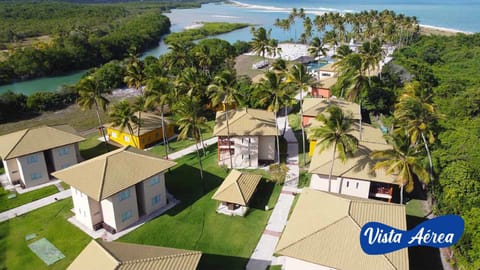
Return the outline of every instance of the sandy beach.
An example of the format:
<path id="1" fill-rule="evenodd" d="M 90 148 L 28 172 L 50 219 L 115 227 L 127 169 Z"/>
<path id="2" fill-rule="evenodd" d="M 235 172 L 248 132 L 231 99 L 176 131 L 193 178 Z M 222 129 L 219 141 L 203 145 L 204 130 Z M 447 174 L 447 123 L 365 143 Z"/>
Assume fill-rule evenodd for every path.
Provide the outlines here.
<path id="1" fill-rule="evenodd" d="M 468 34 L 474 34 L 471 32 L 463 31 L 459 30 L 441 27 L 432 26 L 428 25 L 424 25 L 420 24 L 420 34 L 427 35 L 436 35 L 453 36 L 459 33 Z"/>

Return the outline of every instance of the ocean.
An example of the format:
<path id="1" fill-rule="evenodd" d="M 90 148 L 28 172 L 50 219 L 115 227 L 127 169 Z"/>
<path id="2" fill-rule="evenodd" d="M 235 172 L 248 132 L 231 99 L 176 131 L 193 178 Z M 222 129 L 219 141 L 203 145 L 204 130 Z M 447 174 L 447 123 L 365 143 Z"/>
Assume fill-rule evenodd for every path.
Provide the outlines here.
<path id="1" fill-rule="evenodd" d="M 262 0 L 258 1 L 248 0 L 230 1 L 234 4 L 227 4 L 215 3 L 202 5 L 201 9 L 183 9 L 173 10 L 168 16 L 172 23 L 172 31 L 176 32 L 196 23 L 209 21 L 246 22 L 272 29 L 272 37 L 281 41 L 295 39 L 303 32 L 301 21 L 287 33 L 273 25 L 276 18 L 286 18 L 293 7 L 304 8 L 308 15 L 312 16 L 332 11 L 341 13 L 375 9 L 380 10 L 394 10 L 397 14 L 402 13 L 408 16 L 416 16 L 421 25 L 438 27 L 467 32 L 478 32 L 480 28 L 480 21 L 479 17 L 480 11 L 480 0 L 461 0 L 457 1 L 435 0 L 406 1 L 392 0 L 304 0 L 297 1 L 285 0 Z M 251 39 L 250 29 L 244 29 L 218 36 L 230 42 L 241 40 L 247 41 Z"/>
<path id="2" fill-rule="evenodd" d="M 480 32 L 480 0 L 459 0 L 455 1 L 437 0 L 402 1 L 398 0 L 301 0 L 294 1 L 289 0 L 239 0 L 231 4 L 215 3 L 205 4 L 199 9 L 175 9 L 166 14 L 172 22 L 171 32 L 178 32 L 199 22 L 246 22 L 258 26 L 263 26 L 268 29 L 272 29 L 271 37 L 281 41 L 293 39 L 297 40 L 303 30 L 302 23 L 298 22 L 290 31 L 286 32 L 272 25 L 276 18 L 286 18 L 293 7 L 302 8 L 311 16 L 331 11 L 343 13 L 374 9 L 380 10 L 387 9 L 410 16 L 416 16 L 420 24 L 469 32 Z M 10 90 L 30 94 L 38 91 L 55 90 L 61 85 L 67 83 L 73 83 L 85 73 L 81 71 L 65 76 L 60 76 L 48 78 L 44 78 L 7 85 L 0 86 L 0 93 Z M 251 35 L 249 27 L 217 36 L 232 43 L 238 40 L 251 41 Z M 150 56 L 157 57 L 167 51 L 167 46 L 161 41 L 157 47 L 144 53 L 143 57 Z"/>

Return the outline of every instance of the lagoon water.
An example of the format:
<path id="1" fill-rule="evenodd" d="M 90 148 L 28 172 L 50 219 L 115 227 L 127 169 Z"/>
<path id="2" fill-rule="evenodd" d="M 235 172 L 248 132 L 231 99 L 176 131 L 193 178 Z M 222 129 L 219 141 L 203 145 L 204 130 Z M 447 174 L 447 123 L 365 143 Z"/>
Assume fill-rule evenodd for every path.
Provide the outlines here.
<path id="1" fill-rule="evenodd" d="M 441 27 L 470 32 L 478 32 L 480 28 L 480 20 L 478 16 L 480 12 L 480 0 L 422 0 L 418 1 L 384 0 L 301 0 L 297 1 L 285 0 L 242 0 L 234 3 L 236 5 L 215 3 L 202 5 L 200 9 L 176 9 L 166 15 L 170 18 L 172 24 L 171 31 L 176 32 L 182 31 L 186 27 L 199 22 L 244 22 L 272 29 L 272 37 L 281 41 L 293 39 L 297 39 L 303 30 L 300 22 L 289 31 L 285 32 L 273 26 L 275 18 L 286 18 L 292 7 L 299 8 L 303 7 L 309 16 L 331 11 L 338 12 L 354 12 L 373 9 L 381 10 L 387 9 L 410 16 L 416 16 L 421 24 L 426 25 Z M 10 90 L 27 94 L 39 91 L 49 91 L 58 89 L 61 85 L 75 83 L 86 71 L 82 71 L 65 76 L 38 79 L 4 86 L 0 86 L 0 93 Z M 251 37 L 250 28 L 245 28 L 236 31 L 216 36 L 231 42 L 238 40 L 249 41 Z M 144 53 L 143 57 L 150 56 L 157 57 L 167 51 L 167 46 L 161 41 L 159 46 Z"/>

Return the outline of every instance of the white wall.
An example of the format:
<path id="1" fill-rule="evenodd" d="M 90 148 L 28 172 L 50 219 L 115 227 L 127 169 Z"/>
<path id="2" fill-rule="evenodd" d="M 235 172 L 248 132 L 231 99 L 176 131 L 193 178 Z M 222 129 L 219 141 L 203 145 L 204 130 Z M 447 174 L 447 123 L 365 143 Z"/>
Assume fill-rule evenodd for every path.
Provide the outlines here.
<path id="1" fill-rule="evenodd" d="M 275 149 L 276 141 L 275 136 L 259 136 L 258 149 L 258 159 L 261 160 L 275 160 Z"/>
<path id="2" fill-rule="evenodd" d="M 4 167 L 7 178 L 11 184 L 13 181 L 20 180 L 21 176 L 20 173 L 16 159 L 10 159 L 8 160 L 2 160 L 3 166 Z"/>
<path id="3" fill-rule="evenodd" d="M 328 179 L 328 175 L 326 175 L 312 174 L 311 179 L 310 187 L 314 189 L 325 191 L 328 191 L 328 184 L 329 180 Z M 332 177 L 331 181 L 330 192 L 337 193 L 339 192 L 339 187 L 340 181 L 336 177 Z"/>
<path id="4" fill-rule="evenodd" d="M 289 257 L 285 257 L 285 261 L 282 269 L 287 270 L 335 270 L 335 268 L 332 268 L 304 261 Z"/>
<path id="5" fill-rule="evenodd" d="M 77 156 L 76 148 L 73 144 L 72 144 L 60 147 L 51 149 L 52 156 L 54 165 L 54 170 L 60 170 L 69 167 L 78 163 Z M 67 149 L 68 154 L 61 155 L 60 151 L 64 148 Z"/>
<path id="6" fill-rule="evenodd" d="M 341 193 L 343 194 L 364 198 L 368 198 L 369 196 L 370 185 L 370 181 L 366 181 L 353 179 L 343 178 L 342 183 Z"/>
<path id="7" fill-rule="evenodd" d="M 74 205 L 74 209 L 76 216 L 75 216 L 78 221 L 87 227 L 91 229 L 93 229 L 92 213 L 91 214 L 89 202 L 89 197 L 72 186 L 71 187 L 71 191 L 73 203 Z"/>
<path id="8" fill-rule="evenodd" d="M 16 159 L 18 166 L 20 175 L 22 180 L 26 187 L 29 187 L 45 183 L 49 181 L 49 175 L 47 169 L 43 152 L 38 152 L 29 155 L 20 157 Z M 32 156 L 36 156 L 38 162 L 28 164 L 27 159 Z M 32 175 L 37 174 L 41 176 L 41 177 L 32 181 Z"/>
<path id="9" fill-rule="evenodd" d="M 140 198 L 143 202 L 145 213 L 147 215 L 161 208 L 167 204 L 167 200 L 164 174 L 160 173 L 140 183 L 137 187 L 143 191 L 138 193 L 143 195 L 143 198 Z M 160 200 L 157 204 L 152 204 L 152 200 L 156 195 L 160 195 Z M 151 181 L 155 176 L 159 176 L 159 182 L 153 185 L 152 186 Z"/>
<path id="10" fill-rule="evenodd" d="M 120 231 L 135 222 L 139 220 L 138 211 L 137 198 L 136 194 L 135 185 L 124 190 L 130 190 L 130 197 L 120 202 L 120 192 L 113 195 L 101 201 L 101 205 L 103 216 L 104 222 L 110 226 L 116 229 L 116 231 Z M 131 211 L 132 215 L 128 220 L 122 221 L 122 216 L 126 211 Z"/>
<path id="11" fill-rule="evenodd" d="M 364 181 L 362 180 L 336 177 L 332 177 L 331 192 L 344 194 L 364 198 L 368 198 L 369 194 L 370 186 L 370 181 Z M 328 175 L 312 174 L 310 187 L 317 190 L 328 191 Z M 339 188 L 341 184 L 341 190 Z"/>
<path id="12" fill-rule="evenodd" d="M 234 142 L 234 151 L 233 166 L 236 168 L 241 168 L 258 167 L 258 136 L 243 136 L 241 137 L 231 137 Z"/>

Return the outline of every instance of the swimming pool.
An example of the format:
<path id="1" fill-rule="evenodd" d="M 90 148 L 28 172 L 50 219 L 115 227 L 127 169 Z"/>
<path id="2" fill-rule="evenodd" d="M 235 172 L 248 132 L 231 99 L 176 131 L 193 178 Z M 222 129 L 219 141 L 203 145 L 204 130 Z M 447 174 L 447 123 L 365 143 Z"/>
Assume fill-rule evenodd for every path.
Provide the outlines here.
<path id="1" fill-rule="evenodd" d="M 324 66 L 329 63 L 327 62 L 312 62 L 314 63 L 309 63 L 307 66 L 307 70 L 309 71 L 319 69 L 319 68 Z"/>

